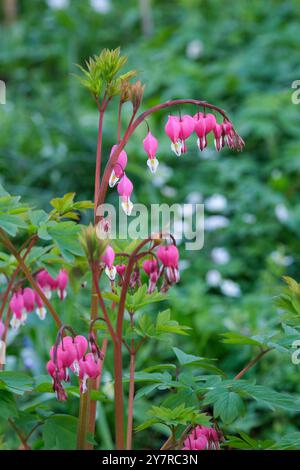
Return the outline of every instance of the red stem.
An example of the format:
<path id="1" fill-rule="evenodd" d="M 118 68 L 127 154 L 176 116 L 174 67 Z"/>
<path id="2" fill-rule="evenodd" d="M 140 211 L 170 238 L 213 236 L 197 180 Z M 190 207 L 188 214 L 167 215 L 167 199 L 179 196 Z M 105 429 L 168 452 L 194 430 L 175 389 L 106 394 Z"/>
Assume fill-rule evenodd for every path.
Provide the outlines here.
<path id="1" fill-rule="evenodd" d="M 94 199 L 94 217 L 96 217 L 97 204 L 99 193 L 100 184 L 101 170 L 101 162 L 102 144 L 103 124 L 104 112 L 101 108 L 99 117 L 98 134 L 97 145 L 96 160 L 95 179 L 94 188 L 95 186 Z"/>
<path id="2" fill-rule="evenodd" d="M 133 407 L 135 387 L 134 378 L 135 380 L 135 356 L 136 354 L 134 348 L 134 339 L 132 339 L 131 342 L 130 366 L 130 374 L 129 387 L 128 406 L 128 410 L 127 433 L 127 439 L 126 448 L 127 450 L 131 450 L 132 446 L 132 440 L 133 418 Z"/>

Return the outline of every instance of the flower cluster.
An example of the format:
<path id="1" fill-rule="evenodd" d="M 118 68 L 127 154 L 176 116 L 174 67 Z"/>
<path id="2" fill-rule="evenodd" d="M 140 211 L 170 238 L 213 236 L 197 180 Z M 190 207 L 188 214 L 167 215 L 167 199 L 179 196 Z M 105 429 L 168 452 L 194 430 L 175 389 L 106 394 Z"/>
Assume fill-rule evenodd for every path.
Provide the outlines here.
<path id="1" fill-rule="evenodd" d="M 83 393 L 87 390 L 87 378 L 97 378 L 101 372 L 101 362 L 103 358 L 101 353 L 98 348 L 92 348 L 92 352 L 88 352 L 88 341 L 83 335 L 78 335 L 73 337 L 68 336 L 62 337 L 60 342 L 56 343 L 50 350 L 50 359 L 46 366 L 48 372 L 53 380 L 53 389 L 56 393 L 58 400 L 65 401 L 67 397 L 65 390 L 61 382 L 69 382 L 70 380 L 69 370 L 79 377 L 80 385 L 80 392 Z"/>
<path id="2" fill-rule="evenodd" d="M 143 260 L 142 267 L 149 279 L 148 293 L 152 293 L 155 289 L 159 278 L 165 278 L 160 290 L 163 292 L 167 291 L 170 286 L 178 282 L 180 278 L 178 269 L 179 253 L 177 247 L 173 244 L 169 245 L 160 245 L 156 253 L 151 251 L 150 254 L 151 258 L 144 261 Z M 126 264 L 120 264 L 114 265 L 115 257 L 116 256 L 114 250 L 111 245 L 108 245 L 101 259 L 106 274 L 113 283 L 118 273 L 119 279 L 119 285 L 122 285 L 126 269 Z M 131 276 L 130 283 L 130 287 L 133 288 L 141 285 L 140 272 L 139 264 L 137 264 Z M 160 260 L 161 265 L 158 264 Z"/>
<path id="3" fill-rule="evenodd" d="M 46 310 L 43 302 L 39 294 L 29 287 L 22 289 L 20 289 L 13 294 L 10 300 L 9 304 L 12 314 L 10 324 L 12 328 L 17 329 L 26 322 L 28 314 L 35 310 L 36 313 L 41 320 L 44 320 L 46 316 Z M 55 279 L 45 270 L 38 271 L 36 278 L 38 284 L 45 294 L 47 298 L 50 298 L 53 290 L 56 290 L 60 299 L 63 300 L 66 296 L 66 289 L 68 282 L 68 274 L 63 268 Z"/>
<path id="4" fill-rule="evenodd" d="M 39 285 L 45 294 L 48 299 L 50 299 L 53 291 L 57 291 L 58 296 L 62 300 L 64 300 L 67 294 L 66 288 L 68 283 L 68 274 L 66 270 L 62 269 L 59 272 L 56 278 L 53 278 L 47 271 L 43 269 L 37 274 L 36 279 Z"/>
<path id="5" fill-rule="evenodd" d="M 117 184 L 117 190 L 121 200 L 122 207 L 124 211 L 127 215 L 130 215 L 132 211 L 133 205 L 130 199 L 131 194 L 133 190 L 133 185 L 125 173 L 125 169 L 127 165 L 128 158 L 125 150 L 122 150 L 119 155 L 116 163 L 112 171 L 109 181 L 109 185 L 112 189 Z M 114 145 L 111 150 L 110 157 L 111 158 L 118 146 Z"/>
<path id="6" fill-rule="evenodd" d="M 219 438 L 217 432 L 214 428 L 210 428 L 200 425 L 195 428 L 191 432 L 184 442 L 184 446 L 182 450 L 220 450 Z"/>
<path id="7" fill-rule="evenodd" d="M 180 116 L 169 115 L 168 120 L 165 127 L 165 131 L 171 141 L 171 148 L 176 155 L 179 156 L 187 152 L 186 140 L 195 132 L 197 136 L 197 144 L 200 151 L 203 151 L 207 145 L 207 135 L 212 132 L 214 136 L 214 142 L 216 150 L 220 151 L 223 146 L 228 145 L 231 149 L 235 149 L 239 150 L 243 148 L 244 143 L 240 136 L 235 131 L 232 124 L 228 119 L 224 119 L 221 124 L 218 123 L 214 114 L 197 112 L 193 117 L 188 115 Z"/>
<path id="8" fill-rule="evenodd" d="M 214 135 L 214 142 L 216 150 L 219 151 L 226 145 L 232 149 L 242 150 L 244 144 L 243 140 L 235 131 L 232 124 L 227 118 L 223 118 L 222 124 L 218 123 L 215 114 L 198 111 L 194 116 L 186 115 L 181 116 L 169 115 L 168 120 L 165 126 L 165 131 L 171 142 L 171 148 L 174 153 L 179 156 L 187 152 L 186 140 L 195 132 L 197 136 L 197 144 L 200 151 L 203 151 L 207 145 L 207 137 L 210 132 Z M 133 191 L 133 184 L 126 175 L 125 170 L 128 160 L 127 153 L 123 149 L 119 155 L 117 161 L 114 166 L 109 181 L 109 185 L 112 189 L 116 184 L 121 201 L 122 208 L 127 215 L 131 215 L 133 205 L 130 198 Z M 143 142 L 143 147 L 148 156 L 147 165 L 152 173 L 156 173 L 159 163 L 156 156 L 158 147 L 158 140 L 153 136 L 148 127 L 148 132 Z M 114 145 L 111 150 L 110 159 L 119 146 Z"/>

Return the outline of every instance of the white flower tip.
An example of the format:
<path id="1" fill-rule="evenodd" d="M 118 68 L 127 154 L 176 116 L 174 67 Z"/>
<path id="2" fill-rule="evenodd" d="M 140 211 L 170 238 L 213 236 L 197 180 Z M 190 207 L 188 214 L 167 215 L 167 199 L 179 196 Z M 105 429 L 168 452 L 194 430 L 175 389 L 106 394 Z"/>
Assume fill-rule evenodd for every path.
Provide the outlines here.
<path id="1" fill-rule="evenodd" d="M 159 161 L 155 158 L 151 159 L 148 159 L 147 161 L 147 165 L 149 168 L 152 174 L 153 172 L 153 175 L 156 171 L 158 167 L 159 163 Z"/>
<path id="2" fill-rule="evenodd" d="M 105 273 L 112 282 L 115 279 L 116 275 L 116 270 L 115 266 L 110 267 L 106 266 L 105 271 Z"/>
<path id="3" fill-rule="evenodd" d="M 14 329 L 16 330 L 21 326 L 21 322 L 14 314 L 10 322 L 10 326 Z"/>
<path id="4" fill-rule="evenodd" d="M 67 292 L 68 291 L 64 290 L 63 291 L 57 290 L 57 294 L 60 300 L 64 300 L 67 296 Z"/>
<path id="5" fill-rule="evenodd" d="M 133 207 L 133 203 L 131 202 L 129 198 L 126 200 L 122 201 L 121 206 L 127 216 L 130 216 L 132 212 Z"/>
<path id="6" fill-rule="evenodd" d="M 112 172 L 109 180 L 109 184 L 110 188 L 112 188 L 118 183 L 119 179 L 115 174 L 114 169 Z"/>
<path id="7" fill-rule="evenodd" d="M 173 143 L 172 141 L 171 146 L 172 151 L 177 155 L 175 156 L 181 156 L 182 152 L 182 150 L 183 144 L 181 140 L 176 141 L 178 142 Z"/>
<path id="8" fill-rule="evenodd" d="M 47 311 L 46 310 L 44 307 L 40 307 L 42 308 L 37 308 L 36 311 L 37 316 L 41 319 L 39 320 L 44 320 L 46 316 Z"/>

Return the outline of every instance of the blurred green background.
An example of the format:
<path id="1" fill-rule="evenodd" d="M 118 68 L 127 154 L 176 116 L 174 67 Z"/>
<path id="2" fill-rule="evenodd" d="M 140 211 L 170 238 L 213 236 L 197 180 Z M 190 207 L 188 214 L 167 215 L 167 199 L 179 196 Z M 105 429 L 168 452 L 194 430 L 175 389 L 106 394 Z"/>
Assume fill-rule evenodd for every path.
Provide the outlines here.
<path id="1" fill-rule="evenodd" d="M 200 156 L 195 145 L 189 144 L 189 153 L 178 160 L 170 151 L 169 142 L 163 131 L 167 113 L 160 113 L 148 120 L 152 132 L 159 140 L 159 168 L 156 176 L 149 175 L 141 142 L 147 130 L 142 125 L 126 149 L 129 155 L 128 174 L 135 183 L 134 200 L 148 204 L 152 202 L 204 202 L 206 223 L 204 248 L 199 252 L 181 251 L 182 282 L 171 293 L 171 305 L 174 316 L 193 328 L 191 336 L 175 341 L 186 352 L 219 359 L 229 375 L 238 372 L 251 355 L 251 349 L 227 346 L 219 342 L 219 333 L 229 331 L 254 334 L 269 332 L 279 316 L 272 298 L 278 293 L 281 275 L 288 274 L 297 278 L 299 268 L 300 168 L 299 106 L 292 104 L 292 82 L 300 78 L 299 61 L 299 42 L 300 0 L 281 1 L 161 0 L 84 0 L 2 0 L 1 22 L 0 77 L 7 85 L 7 104 L 0 107 L 0 181 L 6 189 L 38 207 L 49 208 L 48 201 L 69 191 L 76 191 L 78 198 L 92 198 L 97 124 L 97 111 L 92 100 L 74 77 L 76 66 L 105 47 L 114 48 L 120 45 L 123 53 L 129 56 L 129 68 L 136 68 L 146 87 L 143 108 L 171 98 L 202 98 L 227 110 L 246 143 L 245 151 L 240 155 L 224 149 L 219 155 L 211 146 Z M 287 358 L 273 353 L 257 367 L 257 381 L 280 390 L 299 392 L 299 369 Z M 259 438 L 297 429 L 300 423 L 285 413 L 262 413 L 253 403 L 246 419 L 234 424 L 234 428 L 251 432 Z M 106 116 L 103 153 L 107 156 L 116 139 L 116 103 Z M 154 350 L 146 349 L 138 367 L 150 365 L 157 360 L 175 360 L 171 352 L 159 347 Z M 99 434 L 100 447 L 109 445 L 111 410 L 108 405 L 102 422 L 108 423 L 105 436 Z M 136 437 L 153 448 L 152 436 L 142 434 Z M 40 352 L 46 356 L 46 349 L 40 339 Z M 142 416 L 146 403 L 141 402 L 138 407 Z M 187 106 L 185 111 L 195 114 L 195 108 Z M 48 342 L 54 341 L 54 329 Z M 69 316 L 72 310 L 69 299 Z"/>

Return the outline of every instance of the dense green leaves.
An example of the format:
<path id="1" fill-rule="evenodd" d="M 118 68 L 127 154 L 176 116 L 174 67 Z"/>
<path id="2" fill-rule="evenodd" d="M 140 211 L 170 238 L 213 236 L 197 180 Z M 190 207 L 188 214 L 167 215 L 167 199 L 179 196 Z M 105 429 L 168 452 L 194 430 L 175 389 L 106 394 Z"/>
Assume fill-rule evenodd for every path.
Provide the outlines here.
<path id="1" fill-rule="evenodd" d="M 44 448 L 48 450 L 74 450 L 76 447 L 77 418 L 72 416 L 64 415 L 54 415 L 47 419 L 43 427 Z"/>
<path id="2" fill-rule="evenodd" d="M 20 394 L 21 395 L 25 392 L 31 391 L 34 385 L 34 381 L 32 377 L 22 372 L 14 371 L 0 371 L 0 389 L 8 390 L 16 394 Z"/>

